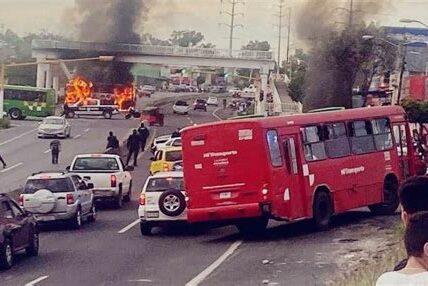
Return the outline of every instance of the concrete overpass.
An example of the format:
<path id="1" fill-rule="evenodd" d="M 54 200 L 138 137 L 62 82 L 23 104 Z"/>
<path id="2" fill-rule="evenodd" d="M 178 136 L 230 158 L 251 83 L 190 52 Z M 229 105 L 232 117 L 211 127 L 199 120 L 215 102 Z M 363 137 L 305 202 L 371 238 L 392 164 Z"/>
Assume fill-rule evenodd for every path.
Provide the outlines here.
<path id="1" fill-rule="evenodd" d="M 189 48 L 174 46 L 161 46 L 130 44 L 97 43 L 85 42 L 41 40 L 33 40 L 32 45 L 32 54 L 37 60 L 41 62 L 47 59 L 63 59 L 79 57 L 79 53 L 89 53 L 96 56 L 107 55 L 114 55 L 117 61 L 132 63 L 139 63 L 168 66 L 181 66 L 186 67 L 190 66 L 209 67 L 238 68 L 260 69 L 262 89 L 266 90 L 268 75 L 270 70 L 274 69 L 275 63 L 273 52 L 258 51 L 238 50 L 229 51 L 221 49 Z M 58 90 L 57 84 L 58 80 L 52 74 L 50 64 L 39 64 L 37 71 L 37 87 L 43 87 L 54 88 Z"/>

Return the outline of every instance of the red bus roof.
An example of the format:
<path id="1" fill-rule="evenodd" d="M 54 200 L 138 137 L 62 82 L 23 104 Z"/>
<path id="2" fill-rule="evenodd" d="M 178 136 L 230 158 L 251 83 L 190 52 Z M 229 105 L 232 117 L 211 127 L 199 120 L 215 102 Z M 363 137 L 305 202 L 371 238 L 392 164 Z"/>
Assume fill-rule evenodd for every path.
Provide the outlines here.
<path id="1" fill-rule="evenodd" d="M 293 126 L 301 126 L 327 122 L 332 122 L 380 117 L 388 117 L 392 119 L 392 121 L 402 121 L 406 119 L 405 112 L 401 106 L 380 106 L 378 107 L 367 107 L 351 109 L 333 111 L 314 113 L 308 113 L 282 116 L 255 118 L 250 118 L 238 120 L 228 120 L 217 122 L 213 122 L 185 128 L 184 131 L 220 125 L 227 125 L 247 123 L 252 124 L 257 124 L 262 127 Z"/>

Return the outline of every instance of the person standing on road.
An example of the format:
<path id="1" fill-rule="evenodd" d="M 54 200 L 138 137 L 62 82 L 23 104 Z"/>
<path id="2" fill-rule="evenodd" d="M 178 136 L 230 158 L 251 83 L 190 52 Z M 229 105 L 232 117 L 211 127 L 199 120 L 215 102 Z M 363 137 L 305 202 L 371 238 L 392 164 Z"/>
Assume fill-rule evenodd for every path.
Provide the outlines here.
<path id="1" fill-rule="evenodd" d="M 141 123 L 141 125 L 138 130 L 138 133 L 140 137 L 141 148 L 141 152 L 144 152 L 147 140 L 150 134 L 150 133 L 147 127 L 145 127 L 144 123 Z"/>
<path id="2" fill-rule="evenodd" d="M 126 165 L 128 165 L 131 157 L 133 155 L 134 160 L 134 164 L 133 164 L 136 168 L 137 164 L 137 159 L 140 148 L 140 137 L 138 134 L 136 129 L 134 129 L 132 134 L 128 137 L 127 141 L 128 155 L 126 163 Z"/>
<path id="3" fill-rule="evenodd" d="M 108 135 L 107 140 L 108 144 L 107 142 L 106 150 L 111 149 L 111 152 L 115 154 L 118 154 L 119 148 L 119 141 L 115 135 L 114 135 L 112 131 L 110 131 L 109 133 L 109 137 Z"/>
<path id="4" fill-rule="evenodd" d="M 176 138 L 181 137 L 180 130 L 180 128 L 178 128 L 172 133 L 171 138 Z"/>
<path id="5" fill-rule="evenodd" d="M 0 154 L 0 161 L 3 165 L 3 168 L 7 168 L 5 167 L 7 166 L 4 160 Z"/>
<path id="6" fill-rule="evenodd" d="M 52 164 L 58 164 L 59 152 L 60 154 L 61 148 L 61 144 L 59 140 L 53 140 L 52 142 L 51 140 L 50 146 L 52 158 Z"/>

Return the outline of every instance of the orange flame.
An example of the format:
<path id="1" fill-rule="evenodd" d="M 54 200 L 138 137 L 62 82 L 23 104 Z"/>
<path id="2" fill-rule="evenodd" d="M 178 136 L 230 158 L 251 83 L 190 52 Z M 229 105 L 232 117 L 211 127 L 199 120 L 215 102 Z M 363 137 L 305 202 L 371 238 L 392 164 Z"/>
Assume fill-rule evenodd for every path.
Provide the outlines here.
<path id="1" fill-rule="evenodd" d="M 122 86 L 118 86 L 114 88 L 114 91 L 115 105 L 118 105 L 120 110 L 126 110 L 130 108 L 131 106 L 134 107 L 136 98 L 135 97 L 135 91 L 133 86 L 131 85 L 126 85 Z"/>
<path id="2" fill-rule="evenodd" d="M 92 95 L 93 86 L 92 82 L 81 76 L 76 76 L 76 77 L 72 79 L 67 83 L 66 88 L 65 103 L 70 104 L 82 103 L 90 99 L 91 99 Z"/>

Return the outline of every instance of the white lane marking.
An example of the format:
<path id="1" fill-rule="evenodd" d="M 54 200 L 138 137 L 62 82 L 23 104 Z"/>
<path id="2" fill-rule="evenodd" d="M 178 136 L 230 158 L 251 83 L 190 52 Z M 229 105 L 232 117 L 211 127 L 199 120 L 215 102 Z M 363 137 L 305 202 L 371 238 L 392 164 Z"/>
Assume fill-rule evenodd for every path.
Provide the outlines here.
<path id="1" fill-rule="evenodd" d="M 148 279 L 136 279 L 132 280 L 128 280 L 128 282 L 150 282 L 148 283 L 154 282 L 152 280 Z"/>
<path id="2" fill-rule="evenodd" d="M 90 128 L 88 128 L 83 131 L 85 132 L 89 132 Z"/>
<path id="3" fill-rule="evenodd" d="M 49 153 L 51 150 L 52 149 L 46 149 L 48 150 L 44 151 L 45 154 Z"/>
<path id="4" fill-rule="evenodd" d="M 73 139 L 77 139 L 81 137 L 83 135 L 79 134 L 77 136 L 76 134 L 73 138 Z"/>
<path id="5" fill-rule="evenodd" d="M 185 284 L 185 286 L 196 286 L 200 284 L 202 282 L 212 273 L 230 256 L 235 252 L 242 243 L 242 241 L 235 241 L 226 251 L 225 253 L 224 253 L 215 261 L 199 274 L 194 278 Z"/>
<path id="6" fill-rule="evenodd" d="M 22 165 L 23 163 L 24 162 L 19 162 L 21 163 L 18 163 L 12 166 L 7 168 L 0 171 L 0 173 L 4 173 L 16 168 Z"/>
<path id="7" fill-rule="evenodd" d="M 33 132 L 39 130 L 36 128 L 31 130 L 30 130 L 21 134 L 21 135 L 15 137 L 7 140 L 1 143 L 0 142 L 0 146 L 2 146 L 12 142 L 25 136 Z"/>
<path id="8" fill-rule="evenodd" d="M 219 108 L 221 107 L 217 108 L 213 111 L 212 115 L 219 120 L 222 121 L 223 119 L 219 117 L 219 116 L 215 113 L 222 108 Z"/>
<path id="9" fill-rule="evenodd" d="M 42 276 L 25 284 L 25 286 L 31 286 L 35 285 L 40 282 L 48 278 L 50 276 Z"/>
<path id="10" fill-rule="evenodd" d="M 138 219 L 136 220 L 122 229 L 118 231 L 119 234 L 123 234 L 124 233 L 132 228 L 140 222 L 140 219 Z"/>

